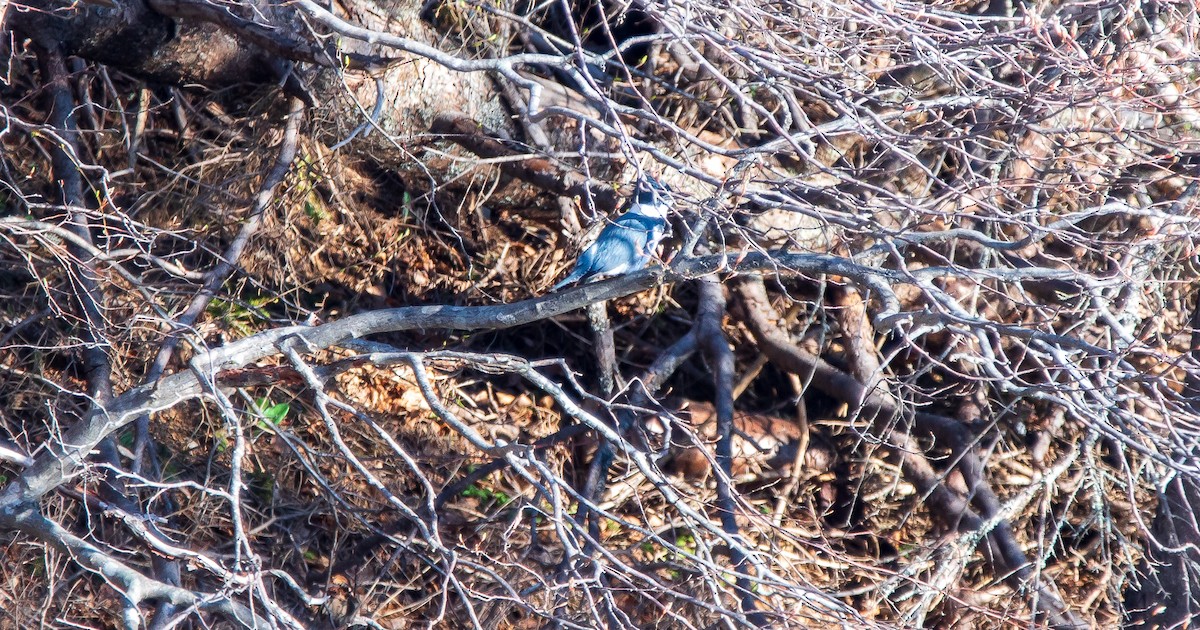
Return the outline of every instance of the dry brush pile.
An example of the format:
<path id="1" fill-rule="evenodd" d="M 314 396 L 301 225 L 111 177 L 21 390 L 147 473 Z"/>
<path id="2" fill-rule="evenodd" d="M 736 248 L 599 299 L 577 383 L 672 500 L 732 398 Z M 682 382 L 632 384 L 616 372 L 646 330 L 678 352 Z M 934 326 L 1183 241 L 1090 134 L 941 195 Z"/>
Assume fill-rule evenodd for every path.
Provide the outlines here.
<path id="1" fill-rule="evenodd" d="M 211 3 L 199 0 L 0 4 L 6 64 L 0 85 L 0 476 L 0 625 L 198 627 L 1100 627 L 1189 619 L 1197 532 L 1190 504 L 1200 493 L 1195 232 L 1200 141 L 1200 17 L 1192 7 L 1160 2 L 575 2 Z M 648 270 L 547 295 L 591 229 L 618 207 L 641 172 L 657 175 L 678 192 L 671 240 Z"/>

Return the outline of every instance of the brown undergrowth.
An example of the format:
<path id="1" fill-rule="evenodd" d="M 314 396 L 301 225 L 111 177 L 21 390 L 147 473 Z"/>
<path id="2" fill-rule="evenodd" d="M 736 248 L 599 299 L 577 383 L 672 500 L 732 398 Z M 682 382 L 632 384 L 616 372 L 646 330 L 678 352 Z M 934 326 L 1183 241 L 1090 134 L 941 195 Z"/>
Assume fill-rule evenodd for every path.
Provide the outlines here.
<path id="1" fill-rule="evenodd" d="M 504 330 L 418 330 L 370 338 L 380 346 L 317 352 L 310 358 L 324 387 L 317 393 L 284 357 L 271 358 L 216 383 L 228 410 L 211 395 L 152 415 L 146 444 L 131 425 L 114 439 L 121 461 L 140 462 L 129 491 L 172 539 L 230 566 L 278 570 L 296 579 L 297 589 L 273 580 L 263 588 L 313 627 L 343 627 L 366 618 L 382 627 L 540 628 L 553 621 L 587 628 L 603 620 L 644 628 L 709 627 L 738 616 L 738 549 L 721 535 L 712 365 L 694 353 L 652 403 L 621 395 L 612 406 L 577 389 L 594 389 L 598 363 L 586 317 L 566 315 Z M 1157 445 L 1147 433 L 1111 431 L 1009 390 L 974 366 L 983 350 L 1004 356 L 1026 390 L 1085 389 L 1025 351 L 1029 336 L 987 337 L 993 348 L 949 325 L 912 340 L 867 328 L 867 346 L 883 359 L 879 390 L 906 413 L 882 420 L 766 360 L 743 305 L 733 296 L 721 327 L 731 343 L 739 385 L 732 466 L 737 540 L 757 561 L 753 596 L 772 627 L 858 627 L 1024 628 L 1041 623 L 1029 596 L 995 571 L 980 533 L 948 523 L 905 470 L 905 457 L 927 459 L 943 488 L 973 496 L 951 445 L 912 430 L 912 413 L 938 414 L 960 421 L 1003 509 L 986 526 L 1009 525 L 1035 576 L 1049 577 L 1072 613 L 1094 628 L 1123 622 L 1123 594 L 1144 554 L 1145 520 L 1156 508 Z M 419 187 L 307 139 L 238 267 L 191 330 L 168 371 L 181 373 L 199 351 L 281 326 L 335 321 L 363 311 L 402 306 L 507 304 L 539 295 L 570 266 L 570 247 L 553 197 L 532 206 L 506 204 L 504 191 L 524 184 L 483 166 L 453 183 Z M 111 130 L 130 126 L 114 109 L 85 124 L 86 161 L 122 175 L 93 184 L 95 239 L 120 252 L 141 248 L 177 269 L 163 272 L 132 252 L 122 262 L 138 267 L 142 284 L 106 271 L 103 281 L 117 391 L 139 386 L 175 316 L 198 290 L 194 272 L 212 267 L 247 217 L 249 202 L 275 155 L 277 102 L 262 92 L 234 98 L 147 90 L 148 117 L 137 161 Z M 19 235 L 0 246 L 0 293 L 5 321 L 0 368 L 0 429 L 32 451 L 87 410 L 77 317 L 69 292 L 72 261 L 53 234 Z M 121 602 L 101 577 L 80 570 L 63 551 L 7 532 L 0 541 L 0 627 L 118 626 Z M 1104 347 L 1113 331 L 1069 309 L 1087 297 L 1068 281 L 937 278 L 936 287 L 1003 325 L 1070 332 L 1081 342 Z M 635 394 L 637 379 L 696 324 L 697 290 L 681 282 L 614 300 L 609 306 L 621 378 Z M 912 217 L 878 200 L 854 209 L 878 222 L 831 245 L 836 254 L 858 253 L 892 229 L 909 237 L 965 226 L 1014 240 L 1055 217 L 989 222 L 989 208 L 1019 206 L 1020 186 L 941 193 L 947 204 Z M 770 304 L 790 342 L 845 374 L 855 374 L 855 353 L 836 293 L 849 290 L 838 277 L 795 274 L 772 281 Z M 1097 374 L 1117 358 L 1182 392 L 1192 278 L 1164 278 L 1162 293 L 1137 305 L 1147 324 L 1129 357 L 1088 356 L 1084 373 Z M 604 442 L 551 394 L 512 372 L 482 367 L 438 351 L 522 356 L 593 414 L 646 450 L 668 483 L 652 478 L 627 454 L 616 455 L 593 507 L 578 497 Z M 1110 246 L 1154 236 L 1145 216 L 1080 220 L 1010 259 L 1108 274 Z M 158 558 L 104 507 L 91 503 L 103 476 L 97 467 L 46 501 L 45 513 L 144 571 Z M 1027 157 L 1005 165 L 1015 181 L 1055 170 L 1048 209 L 1063 215 L 1100 200 L 1101 167 L 1030 134 Z M 31 133 L 4 137 L 5 181 L 24 198 L 3 197 L 8 212 L 58 222 L 52 179 L 42 167 L 43 139 Z M 918 168 L 897 179 L 874 172 L 868 144 L 835 136 L 837 157 L 880 186 L 938 189 Z M 995 253 L 934 243 L 898 255 L 908 272 L 941 265 L 966 267 Z M 756 136 L 720 111 L 706 122 L 686 89 L 661 99 L 681 124 Z M 1133 383 L 1121 382 L 1119 404 L 1154 426 L 1171 422 Z M 1180 196 L 1179 177 L 1163 171 L 1148 190 L 1158 202 Z M 185 560 L 182 585 L 216 591 L 223 585 Z M 1195 252 L 1169 238 L 1156 262 L 1167 270 Z M 930 308 L 921 288 L 896 289 L 905 313 Z M 410 363 L 362 358 L 372 354 L 422 353 L 422 373 Z M 242 467 L 239 514 L 231 513 L 227 495 L 237 463 Z M 44 118 L 36 99 L 11 99 L 20 118 Z M 857 201 L 844 182 L 825 191 L 832 207 Z M 695 72 L 660 50 L 660 74 Z M 84 92 L 120 101 L 86 71 Z M 816 125 L 836 118 L 832 110 L 807 104 Z M 30 95 L 39 92 L 29 67 L 16 78 Z M 638 408 L 632 426 L 619 424 L 625 403 Z M 722 228 L 738 235 L 732 212 L 721 211 Z M 505 459 L 518 445 L 524 468 Z M 467 430 L 498 449 L 480 449 Z M 295 590 L 325 599 L 305 603 Z M 20 470 L 0 467 L 5 482 Z"/>

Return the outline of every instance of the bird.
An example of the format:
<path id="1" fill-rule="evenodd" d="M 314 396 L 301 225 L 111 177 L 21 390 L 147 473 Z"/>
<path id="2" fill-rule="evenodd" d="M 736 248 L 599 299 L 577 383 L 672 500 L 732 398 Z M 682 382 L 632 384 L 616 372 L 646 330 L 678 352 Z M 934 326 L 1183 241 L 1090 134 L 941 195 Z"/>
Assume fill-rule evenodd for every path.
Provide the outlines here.
<path id="1" fill-rule="evenodd" d="M 569 284 L 582 280 L 588 281 L 604 277 L 610 277 L 638 270 L 644 267 L 653 255 L 659 243 L 667 232 L 667 216 L 673 204 L 670 188 L 647 175 L 639 182 L 637 190 L 626 211 L 603 228 L 596 240 L 579 256 L 571 273 L 565 278 L 551 287 L 550 292 L 556 291 Z"/>

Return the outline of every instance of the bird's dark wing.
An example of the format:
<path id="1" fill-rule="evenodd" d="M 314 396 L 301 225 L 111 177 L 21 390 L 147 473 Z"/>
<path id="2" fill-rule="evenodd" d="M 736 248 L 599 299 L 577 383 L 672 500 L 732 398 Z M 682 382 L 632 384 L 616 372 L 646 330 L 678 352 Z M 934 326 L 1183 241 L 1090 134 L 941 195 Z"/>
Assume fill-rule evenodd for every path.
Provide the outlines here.
<path id="1" fill-rule="evenodd" d="M 634 229 L 619 222 L 607 226 L 588 251 L 592 253 L 592 274 L 604 274 L 615 275 L 637 268 L 645 262 L 643 252 L 649 235 L 640 229 Z"/>

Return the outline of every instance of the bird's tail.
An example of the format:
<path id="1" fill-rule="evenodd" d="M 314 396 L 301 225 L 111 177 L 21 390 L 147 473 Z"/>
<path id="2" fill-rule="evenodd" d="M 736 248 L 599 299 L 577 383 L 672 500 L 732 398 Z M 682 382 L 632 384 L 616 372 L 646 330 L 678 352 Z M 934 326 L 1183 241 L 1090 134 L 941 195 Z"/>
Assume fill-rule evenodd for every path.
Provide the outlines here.
<path id="1" fill-rule="evenodd" d="M 579 280 L 586 272 L 586 271 L 577 267 L 568 276 L 551 287 L 548 292 L 555 292 L 567 285 Z"/>

